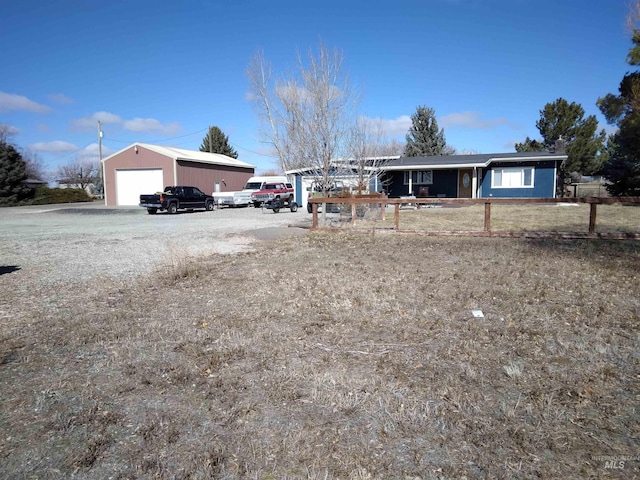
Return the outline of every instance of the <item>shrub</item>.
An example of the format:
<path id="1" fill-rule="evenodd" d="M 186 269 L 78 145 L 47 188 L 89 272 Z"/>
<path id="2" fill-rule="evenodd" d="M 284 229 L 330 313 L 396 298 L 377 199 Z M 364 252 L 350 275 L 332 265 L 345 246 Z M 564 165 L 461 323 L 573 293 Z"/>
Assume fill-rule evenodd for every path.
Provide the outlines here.
<path id="1" fill-rule="evenodd" d="M 65 189 L 57 188 L 49 188 L 45 186 L 40 186 L 36 188 L 35 198 L 29 203 L 33 205 L 38 205 L 64 203 L 87 202 L 93 201 L 92 199 L 85 190 L 69 188 Z"/>

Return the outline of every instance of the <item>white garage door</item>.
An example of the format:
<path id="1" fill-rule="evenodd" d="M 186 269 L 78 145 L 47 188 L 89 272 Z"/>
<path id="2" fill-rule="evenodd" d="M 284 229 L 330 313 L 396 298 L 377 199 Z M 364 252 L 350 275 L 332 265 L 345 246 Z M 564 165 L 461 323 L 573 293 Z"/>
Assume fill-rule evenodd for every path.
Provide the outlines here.
<path id="1" fill-rule="evenodd" d="M 151 194 L 160 191 L 164 188 L 163 181 L 163 174 L 162 169 L 140 169 L 132 170 L 116 170 L 116 193 L 117 205 L 139 205 L 139 196 L 142 194 Z"/>

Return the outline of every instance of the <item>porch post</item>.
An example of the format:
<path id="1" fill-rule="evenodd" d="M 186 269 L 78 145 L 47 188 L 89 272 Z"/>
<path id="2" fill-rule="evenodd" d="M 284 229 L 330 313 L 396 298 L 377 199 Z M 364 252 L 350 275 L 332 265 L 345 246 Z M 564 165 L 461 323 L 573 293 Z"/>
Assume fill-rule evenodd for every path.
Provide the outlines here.
<path id="1" fill-rule="evenodd" d="M 477 183 L 478 178 L 477 177 L 478 173 L 477 171 L 477 167 L 473 167 L 472 182 L 472 198 L 477 198 L 477 187 L 478 181 Z"/>

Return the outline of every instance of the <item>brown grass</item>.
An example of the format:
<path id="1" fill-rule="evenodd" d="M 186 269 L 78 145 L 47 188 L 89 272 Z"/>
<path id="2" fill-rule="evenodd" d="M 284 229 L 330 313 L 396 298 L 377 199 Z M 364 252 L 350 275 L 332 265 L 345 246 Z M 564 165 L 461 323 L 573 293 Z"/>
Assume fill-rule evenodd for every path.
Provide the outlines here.
<path id="1" fill-rule="evenodd" d="M 573 241 L 470 238 L 429 238 L 315 233 L 306 238 L 262 245 L 257 252 L 178 261 L 167 269 L 133 282 L 102 279 L 89 285 L 15 286 L 10 275 L 1 276 L 0 305 L 12 304 L 12 317 L 0 319 L 0 478 L 226 478 L 350 478 L 631 478 L 640 474 L 640 461 L 627 461 L 623 470 L 606 469 L 602 455 L 638 456 L 639 328 L 640 243 L 632 242 Z M 472 318 L 471 309 L 482 309 L 485 318 Z"/>
<path id="2" fill-rule="evenodd" d="M 508 231 L 588 232 L 590 212 L 589 204 L 525 205 L 496 205 L 491 206 L 491 229 L 495 231 Z M 414 209 L 408 205 L 400 209 L 400 229 L 418 231 L 482 231 L 484 227 L 484 204 L 452 208 L 444 207 Z M 597 205 L 596 233 L 640 233 L 640 206 L 618 205 Z M 364 219 L 356 222 L 355 227 L 389 229 L 393 227 L 394 221 L 393 208 L 389 207 L 386 212 L 384 221 L 370 214 Z M 350 210 L 347 208 L 339 220 L 335 219 L 329 226 L 348 228 L 352 226 L 350 222 Z"/>

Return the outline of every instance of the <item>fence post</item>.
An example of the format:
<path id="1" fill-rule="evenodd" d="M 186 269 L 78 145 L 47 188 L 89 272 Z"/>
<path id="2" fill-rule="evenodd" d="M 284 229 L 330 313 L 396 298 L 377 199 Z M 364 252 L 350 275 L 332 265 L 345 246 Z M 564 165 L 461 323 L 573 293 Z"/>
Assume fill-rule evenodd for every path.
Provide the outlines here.
<path id="1" fill-rule="evenodd" d="M 357 218 L 356 213 L 356 203 L 352 203 L 351 206 L 351 210 L 352 222 L 355 222 Z"/>
<path id="2" fill-rule="evenodd" d="M 312 229 L 317 229 L 318 227 L 318 204 L 316 203 L 312 203 Z"/>
<path id="3" fill-rule="evenodd" d="M 396 202 L 395 207 L 394 225 L 394 229 L 396 230 L 399 230 L 399 222 L 400 204 Z"/>
<path id="4" fill-rule="evenodd" d="M 484 231 L 486 232 L 490 232 L 491 230 L 491 203 L 489 202 L 485 202 L 484 226 Z"/>
<path id="5" fill-rule="evenodd" d="M 589 233 L 595 233 L 596 226 L 596 222 L 597 204 L 595 203 L 590 203 L 590 212 L 589 229 Z"/>

